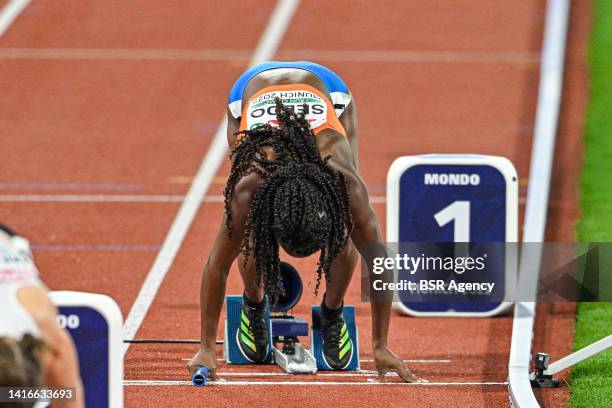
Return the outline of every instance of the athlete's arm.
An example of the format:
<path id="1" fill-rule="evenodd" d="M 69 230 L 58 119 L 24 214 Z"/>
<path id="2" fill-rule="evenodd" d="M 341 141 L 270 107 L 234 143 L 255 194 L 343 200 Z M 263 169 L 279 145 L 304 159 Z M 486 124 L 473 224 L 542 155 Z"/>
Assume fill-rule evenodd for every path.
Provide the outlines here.
<path id="1" fill-rule="evenodd" d="M 34 319 L 40 331 L 41 338 L 44 342 L 45 346 L 41 361 L 45 375 L 45 385 L 51 388 L 74 387 L 76 401 L 70 402 L 58 400 L 53 402 L 53 407 L 68 408 L 84 407 L 83 388 L 79 373 L 78 359 L 75 347 L 69 334 L 57 324 L 57 309 L 52 303 L 44 289 L 36 286 L 28 286 L 18 290 L 17 299 Z"/>
<path id="2" fill-rule="evenodd" d="M 352 211 L 354 228 L 350 237 L 363 258 L 368 259 L 381 256 L 385 257 L 386 253 L 382 236 L 377 219 L 376 215 L 370 203 L 366 186 L 361 177 L 355 173 L 348 173 L 346 177 L 347 182 L 350 193 L 351 211 Z M 371 302 L 372 316 L 372 342 L 373 350 L 387 347 L 387 341 L 391 303 L 391 299 L 387 300 L 377 299 Z M 370 279 L 372 279 L 372 273 L 370 270 Z"/>
<path id="3" fill-rule="evenodd" d="M 227 277 L 232 264 L 239 254 L 250 203 L 261 182 L 260 177 L 254 173 L 245 177 L 236 184 L 231 205 L 232 220 L 231 225 L 232 235 L 228 238 L 226 223 L 226 216 L 224 215 L 212 250 L 205 266 L 201 283 L 200 299 L 201 317 L 201 342 L 200 349 L 188 364 L 189 369 L 192 374 L 199 365 L 204 365 L 210 369 L 211 377 L 216 378 L 216 368 L 215 343 L 218 324 L 226 288 Z"/>
<path id="4" fill-rule="evenodd" d="M 330 164 L 344 173 L 349 191 L 350 202 L 353 219 L 353 230 L 351 234 L 351 239 L 362 256 L 362 261 L 368 262 L 375 257 L 386 257 L 387 253 L 377 219 L 376 215 L 370 203 L 369 197 L 365 183 L 354 166 L 350 164 L 352 152 L 346 141 L 338 139 Z M 372 345 L 374 362 L 381 378 L 387 370 L 395 370 L 404 381 L 413 382 L 419 380 L 405 366 L 402 360 L 389 350 L 387 344 L 392 298 L 392 294 L 385 292 L 383 296 L 378 295 L 375 299 L 371 298 L 372 330 Z M 368 267 L 370 282 L 374 276 L 372 270 Z"/>
<path id="5" fill-rule="evenodd" d="M 354 97 L 352 97 L 351 101 L 346 108 L 339 118 L 340 122 L 342 125 L 346 133 L 348 141 L 352 150 L 356 169 L 359 170 L 358 152 L 359 138 L 359 133 L 357 113 L 356 103 Z"/>
<path id="6" fill-rule="evenodd" d="M 370 263 L 375 257 L 386 257 L 387 253 L 375 213 L 370 204 L 369 198 L 365 184 L 357 172 L 347 176 L 347 181 L 350 192 L 351 208 L 354 226 L 351 238 L 353 242 L 362 256 L 362 262 Z M 379 379 L 383 381 L 385 372 L 391 370 L 396 371 L 403 380 L 409 382 L 419 381 L 417 377 L 408 370 L 401 359 L 389 350 L 387 343 L 393 294 L 386 292 L 383 296 L 378 295 L 375 299 L 372 293 L 370 302 L 372 318 L 372 346 L 374 362 L 379 374 Z M 368 268 L 370 285 L 374 277 L 372 268 Z M 391 280 L 387 275 L 386 280 Z"/>

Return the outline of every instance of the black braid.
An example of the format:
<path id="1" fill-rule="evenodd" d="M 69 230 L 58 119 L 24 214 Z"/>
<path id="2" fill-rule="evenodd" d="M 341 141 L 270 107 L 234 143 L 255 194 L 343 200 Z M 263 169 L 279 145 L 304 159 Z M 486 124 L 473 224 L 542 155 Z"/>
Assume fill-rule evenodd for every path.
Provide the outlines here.
<path id="1" fill-rule="evenodd" d="M 237 132 L 243 136 L 229 155 L 233 163 L 224 193 L 227 231 L 231 236 L 231 203 L 235 185 L 245 176 L 254 172 L 260 175 L 263 181 L 255 195 L 250 207 L 241 249 L 246 263 L 250 255 L 254 255 L 257 286 L 263 281 L 266 293 L 270 296 L 278 295 L 279 255 L 279 243 L 302 256 L 306 256 L 320 250 L 315 294 L 318 294 L 322 275 L 329 281 L 332 261 L 342 252 L 352 228 L 352 218 L 346 181 L 344 175 L 327 164 L 330 157 L 321 158 L 312 130 L 304 116 L 295 113 L 292 107 L 283 105 L 280 99 L 276 97 L 275 102 L 279 128 L 264 125 L 248 130 Z M 275 158 L 270 158 L 265 151 L 274 150 Z"/>

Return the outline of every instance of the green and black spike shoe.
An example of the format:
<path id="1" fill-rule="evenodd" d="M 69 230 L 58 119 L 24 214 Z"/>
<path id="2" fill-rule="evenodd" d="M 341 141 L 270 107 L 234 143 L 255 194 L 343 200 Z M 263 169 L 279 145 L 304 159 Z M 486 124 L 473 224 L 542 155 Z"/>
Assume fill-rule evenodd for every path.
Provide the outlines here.
<path id="1" fill-rule="evenodd" d="M 268 359 L 269 351 L 269 335 L 265 317 L 265 302 L 263 302 L 264 307 L 257 308 L 247 305 L 247 299 L 243 296 L 243 301 L 240 326 L 237 332 L 236 339 L 240 350 L 246 359 L 254 363 L 260 363 L 264 362 Z"/>
<path id="2" fill-rule="evenodd" d="M 322 315 L 325 313 L 320 313 L 321 330 L 323 337 L 323 357 L 327 365 L 334 370 L 342 370 L 347 368 L 351 361 L 353 354 L 353 344 L 351 339 L 345 322 L 341 312 L 336 317 L 328 320 Z"/>

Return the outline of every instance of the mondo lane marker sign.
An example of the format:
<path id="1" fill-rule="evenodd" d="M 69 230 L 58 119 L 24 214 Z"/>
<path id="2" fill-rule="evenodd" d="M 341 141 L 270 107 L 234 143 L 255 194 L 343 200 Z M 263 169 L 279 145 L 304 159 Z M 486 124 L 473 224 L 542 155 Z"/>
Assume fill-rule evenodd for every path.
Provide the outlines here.
<path id="1" fill-rule="evenodd" d="M 430 259 L 416 248 L 435 249 L 446 243 L 457 253 L 457 248 L 473 248 L 475 244 L 497 248 L 497 268 L 487 274 L 493 279 L 489 286 L 504 291 L 500 299 L 485 301 L 478 297 L 473 301 L 458 301 L 451 296 L 446 302 L 441 294 L 435 298 L 424 296 L 420 302 L 413 298 L 401 298 L 393 306 L 402 313 L 414 316 L 493 316 L 505 310 L 511 303 L 506 300 L 505 289 L 513 287 L 512 274 L 507 272 L 515 269 L 515 257 L 506 250 L 505 243 L 516 242 L 518 233 L 518 177 L 513 164 L 506 158 L 495 156 L 447 154 L 426 155 L 398 157 L 390 167 L 387 178 L 387 241 L 390 246 L 397 245 L 400 251 L 412 251 L 414 256 Z M 399 272 L 396 278 L 398 283 L 405 282 L 402 278 L 408 276 Z M 456 270 L 456 277 L 466 278 L 468 274 Z M 433 279 L 426 270 L 420 272 L 424 278 Z M 463 242 L 468 245 L 456 245 Z"/>

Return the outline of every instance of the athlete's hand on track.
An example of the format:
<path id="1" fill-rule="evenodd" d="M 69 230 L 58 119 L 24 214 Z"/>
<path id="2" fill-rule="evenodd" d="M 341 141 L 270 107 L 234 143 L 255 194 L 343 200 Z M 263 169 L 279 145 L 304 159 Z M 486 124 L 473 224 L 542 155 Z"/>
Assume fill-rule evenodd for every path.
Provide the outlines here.
<path id="1" fill-rule="evenodd" d="M 414 374 L 405 366 L 403 361 L 386 347 L 374 351 L 373 356 L 374 364 L 378 373 L 378 380 L 384 383 L 384 377 L 387 371 L 396 371 L 402 380 L 409 383 L 416 382 L 421 382 L 425 381 L 421 379 Z"/>
<path id="2" fill-rule="evenodd" d="M 191 376 L 192 376 L 199 366 L 206 366 L 209 370 L 209 378 L 213 380 L 218 380 L 219 378 L 217 375 L 216 370 L 217 364 L 215 351 L 203 348 L 200 349 L 191 360 L 187 363 L 187 367 L 189 371 Z"/>

